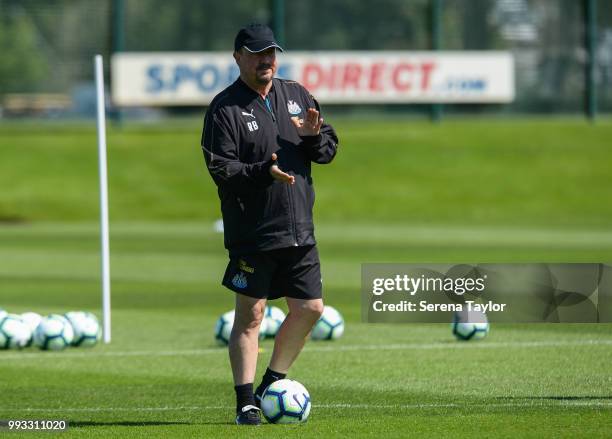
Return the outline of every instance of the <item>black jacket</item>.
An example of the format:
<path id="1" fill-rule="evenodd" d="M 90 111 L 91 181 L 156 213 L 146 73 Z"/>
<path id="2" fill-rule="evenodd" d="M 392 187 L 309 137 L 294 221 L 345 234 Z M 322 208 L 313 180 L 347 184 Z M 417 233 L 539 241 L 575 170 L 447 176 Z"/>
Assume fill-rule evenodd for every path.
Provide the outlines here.
<path id="1" fill-rule="evenodd" d="M 324 123 L 318 136 L 300 137 L 290 118 L 294 115 L 304 119 L 308 108 L 315 108 L 320 111 L 318 104 L 305 88 L 293 81 L 275 79 L 268 95 L 269 108 L 263 98 L 239 79 L 213 99 L 205 117 L 201 144 L 207 167 L 218 188 L 224 222 L 225 246 L 231 255 L 239 255 L 258 251 L 315 244 L 312 210 L 315 199 L 311 174 L 311 162 L 323 164 L 331 162 L 337 151 L 338 138 L 332 127 Z M 296 177 L 294 185 L 274 180 L 269 173 L 272 153 L 277 153 L 279 169 Z"/>

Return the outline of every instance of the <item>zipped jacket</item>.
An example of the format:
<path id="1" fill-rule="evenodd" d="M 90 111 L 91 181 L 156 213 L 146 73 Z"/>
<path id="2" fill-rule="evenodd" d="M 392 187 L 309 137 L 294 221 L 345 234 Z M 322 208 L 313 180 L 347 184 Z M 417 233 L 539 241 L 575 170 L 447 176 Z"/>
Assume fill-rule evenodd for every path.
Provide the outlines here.
<path id="1" fill-rule="evenodd" d="M 208 170 L 218 188 L 224 224 L 224 243 L 231 256 L 294 246 L 316 245 L 313 221 L 313 208 L 315 196 L 311 174 L 311 162 L 326 164 L 332 161 L 336 154 L 339 141 L 334 130 L 329 124 L 323 123 L 319 135 L 300 137 L 290 118 L 296 116 L 303 120 L 309 107 L 320 111 L 319 105 L 306 89 L 296 82 L 275 78 L 266 99 L 249 87 L 240 78 L 213 99 L 205 117 L 201 144 Z M 269 171 L 272 161 L 272 152 L 277 154 L 277 164 L 281 170 L 295 177 L 295 185 L 273 179 Z"/>

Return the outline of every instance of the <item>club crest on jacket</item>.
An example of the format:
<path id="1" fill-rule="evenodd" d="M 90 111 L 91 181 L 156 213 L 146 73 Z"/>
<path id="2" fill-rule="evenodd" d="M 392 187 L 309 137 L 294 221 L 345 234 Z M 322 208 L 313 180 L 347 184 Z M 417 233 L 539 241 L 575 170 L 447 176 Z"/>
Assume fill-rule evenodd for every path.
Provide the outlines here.
<path id="1" fill-rule="evenodd" d="M 300 114 L 302 110 L 301 109 L 299 105 L 294 101 L 290 100 L 288 100 L 287 104 L 288 112 L 292 115 L 296 115 Z"/>

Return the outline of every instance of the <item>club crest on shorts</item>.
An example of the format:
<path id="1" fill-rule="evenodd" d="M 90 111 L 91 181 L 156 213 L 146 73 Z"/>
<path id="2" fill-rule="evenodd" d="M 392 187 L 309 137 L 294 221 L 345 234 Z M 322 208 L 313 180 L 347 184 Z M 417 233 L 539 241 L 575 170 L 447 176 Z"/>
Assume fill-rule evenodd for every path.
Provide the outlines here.
<path id="1" fill-rule="evenodd" d="M 300 114 L 302 110 L 301 109 L 299 105 L 294 101 L 290 100 L 288 100 L 287 104 L 288 112 L 292 115 L 296 115 Z"/>
<path id="2" fill-rule="evenodd" d="M 241 271 L 234 276 L 232 280 L 232 284 L 237 288 L 242 289 L 246 288 L 248 285 L 247 278 Z"/>

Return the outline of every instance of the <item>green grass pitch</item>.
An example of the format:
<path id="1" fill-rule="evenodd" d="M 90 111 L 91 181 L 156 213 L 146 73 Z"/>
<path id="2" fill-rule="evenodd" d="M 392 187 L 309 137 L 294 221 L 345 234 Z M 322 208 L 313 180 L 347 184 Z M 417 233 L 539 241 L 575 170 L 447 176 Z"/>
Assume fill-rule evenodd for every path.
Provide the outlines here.
<path id="1" fill-rule="evenodd" d="M 232 425 L 234 398 L 226 349 L 217 347 L 212 338 L 213 323 L 221 313 L 232 308 L 232 295 L 219 284 L 225 261 L 221 236 L 213 231 L 212 221 L 218 217 L 218 204 L 209 178 L 203 171 L 197 122 L 164 128 L 129 127 L 109 132 L 109 168 L 111 207 L 111 267 L 113 283 L 113 343 L 51 354 L 33 349 L 0 352 L 0 419 L 64 419 L 72 425 L 65 436 L 76 437 L 549 437 L 609 437 L 612 426 L 612 325 L 492 325 L 490 336 L 479 342 L 456 342 L 448 325 L 369 325 L 360 322 L 359 287 L 361 262 L 603 262 L 612 260 L 612 151 L 609 147 L 612 125 L 606 122 L 593 126 L 574 120 L 551 121 L 450 121 L 437 126 L 416 122 L 358 123 L 344 120 L 335 124 L 345 140 L 334 167 L 316 169 L 318 234 L 327 302 L 342 311 L 347 321 L 345 335 L 336 342 L 310 342 L 289 374 L 311 392 L 313 407 L 309 421 L 300 427 L 267 425 L 251 430 Z M 62 312 L 81 308 L 100 314 L 95 137 L 91 128 L 0 126 L 0 268 L 0 306 L 12 312 Z M 271 352 L 272 342 L 263 341 L 257 376 L 261 376 Z M 35 437 L 26 431 L 13 437 Z"/>

